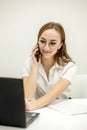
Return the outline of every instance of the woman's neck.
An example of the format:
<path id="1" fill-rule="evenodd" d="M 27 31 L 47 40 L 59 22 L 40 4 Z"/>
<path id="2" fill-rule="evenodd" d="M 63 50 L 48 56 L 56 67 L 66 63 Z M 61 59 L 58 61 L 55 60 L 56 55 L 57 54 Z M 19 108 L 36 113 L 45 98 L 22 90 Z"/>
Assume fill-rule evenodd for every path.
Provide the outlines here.
<path id="1" fill-rule="evenodd" d="M 53 66 L 55 62 L 54 59 L 50 58 L 49 59 L 43 58 L 42 59 L 42 65 L 45 67 L 49 68 L 49 69 Z"/>

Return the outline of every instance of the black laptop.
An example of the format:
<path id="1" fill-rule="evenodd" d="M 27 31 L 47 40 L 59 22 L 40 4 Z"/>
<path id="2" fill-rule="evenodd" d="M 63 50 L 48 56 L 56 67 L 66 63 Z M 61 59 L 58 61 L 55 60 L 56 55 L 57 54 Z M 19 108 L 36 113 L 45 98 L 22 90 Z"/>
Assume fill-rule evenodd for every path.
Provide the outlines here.
<path id="1" fill-rule="evenodd" d="M 26 128 L 29 125 L 38 117 L 39 113 L 31 112 L 26 112 L 25 109 L 24 93 L 23 88 L 23 80 L 18 78 L 6 78 L 1 77 L 0 80 L 0 125 L 4 125 L 18 127 Z"/>

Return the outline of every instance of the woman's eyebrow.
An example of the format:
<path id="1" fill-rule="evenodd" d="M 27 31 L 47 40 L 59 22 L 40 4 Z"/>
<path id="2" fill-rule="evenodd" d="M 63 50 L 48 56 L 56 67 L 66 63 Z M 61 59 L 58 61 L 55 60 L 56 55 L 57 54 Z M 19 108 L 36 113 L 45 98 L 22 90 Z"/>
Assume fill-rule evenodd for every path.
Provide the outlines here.
<path id="1" fill-rule="evenodd" d="M 46 40 L 44 37 L 41 37 L 41 39 Z"/>
<path id="2" fill-rule="evenodd" d="M 49 40 L 52 41 L 58 42 L 56 41 L 58 40 L 53 39 Z M 41 39 L 46 40 L 44 37 L 41 37 Z"/>
<path id="3" fill-rule="evenodd" d="M 49 41 L 58 41 L 53 39 L 51 40 Z"/>

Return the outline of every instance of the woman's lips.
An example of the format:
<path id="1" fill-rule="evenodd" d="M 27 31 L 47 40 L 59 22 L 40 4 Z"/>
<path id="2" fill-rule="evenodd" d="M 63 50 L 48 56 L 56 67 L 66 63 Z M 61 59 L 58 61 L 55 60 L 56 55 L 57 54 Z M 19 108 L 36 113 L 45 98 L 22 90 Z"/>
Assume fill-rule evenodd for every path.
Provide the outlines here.
<path id="1" fill-rule="evenodd" d="M 47 53 L 47 54 L 51 52 L 49 51 L 43 51 L 43 53 Z"/>

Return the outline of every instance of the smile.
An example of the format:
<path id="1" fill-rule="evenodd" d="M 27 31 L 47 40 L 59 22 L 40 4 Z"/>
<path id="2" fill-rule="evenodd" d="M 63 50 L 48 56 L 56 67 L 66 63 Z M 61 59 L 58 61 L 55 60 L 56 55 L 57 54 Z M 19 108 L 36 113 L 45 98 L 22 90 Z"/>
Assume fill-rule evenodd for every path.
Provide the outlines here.
<path id="1" fill-rule="evenodd" d="M 43 53 L 51 53 L 51 51 L 47 51 L 43 50 Z"/>

